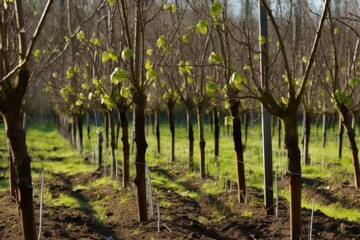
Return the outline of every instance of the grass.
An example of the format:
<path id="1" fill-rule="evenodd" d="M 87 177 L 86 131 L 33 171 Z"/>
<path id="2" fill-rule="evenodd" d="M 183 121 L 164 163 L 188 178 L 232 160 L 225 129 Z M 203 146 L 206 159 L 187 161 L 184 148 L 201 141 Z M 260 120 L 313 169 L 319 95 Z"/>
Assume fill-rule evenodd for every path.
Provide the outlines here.
<path id="1" fill-rule="evenodd" d="M 232 136 L 227 134 L 227 129 L 221 126 L 220 141 L 220 153 L 218 157 L 218 169 L 216 169 L 216 160 L 214 156 L 214 145 L 213 136 L 208 125 L 205 125 L 206 155 L 206 171 L 209 179 L 199 186 L 199 190 L 191 190 L 187 189 L 185 182 L 198 176 L 199 169 L 198 160 L 199 153 L 196 124 L 194 130 L 195 137 L 194 150 L 195 172 L 189 172 L 179 179 L 171 179 L 160 172 L 150 171 L 152 183 L 155 188 L 154 194 L 160 194 L 155 189 L 161 185 L 176 192 L 183 196 L 197 198 L 206 193 L 215 195 L 224 191 L 224 182 L 226 178 L 236 182 L 236 163 L 234 153 Z M 70 146 L 57 132 L 55 126 L 30 126 L 27 135 L 27 142 L 29 151 L 32 158 L 32 172 L 34 180 L 40 177 L 42 167 L 45 171 L 47 180 L 58 174 L 76 174 L 96 171 L 97 164 L 85 164 L 83 160 L 84 155 L 72 150 Z M 314 130 L 311 137 L 310 153 L 311 161 L 311 166 L 302 165 L 303 176 L 309 178 L 322 178 L 330 180 L 335 183 L 346 181 L 353 182 L 353 170 L 351 160 L 350 151 L 346 149 L 347 139 L 344 135 L 344 144 L 343 157 L 340 161 L 337 157 L 337 138 L 336 131 L 329 131 L 327 137 L 327 147 L 323 149 L 321 133 L 317 137 Z M 168 166 L 170 146 L 170 131 L 168 125 L 164 124 L 160 128 L 161 136 L 161 155 L 156 155 L 156 136 L 148 130 L 147 141 L 149 146 L 146 153 L 146 160 L 149 167 L 166 166 L 167 170 L 176 172 L 187 168 L 188 147 L 186 130 L 185 126 L 177 126 L 176 131 L 176 157 L 178 164 Z M 247 186 L 263 191 L 263 170 L 260 127 L 257 123 L 250 130 L 244 155 Z M 329 206 L 316 205 L 316 207 L 326 214 L 336 218 L 346 218 L 353 221 L 358 221 L 357 214 L 358 209 L 341 209 L 337 203 Z M 273 136 L 273 165 L 279 177 L 285 174 L 287 166 L 287 160 L 285 150 L 277 146 L 277 136 Z M 81 185 L 74 186 L 72 190 L 89 189 L 107 184 L 111 184 L 113 188 L 119 189 L 121 184 L 107 177 Z M 58 205 L 86 207 L 86 204 L 63 193 L 58 200 L 49 195 L 47 201 Z M 3 134 L 0 135 L 0 167 L 7 167 L 6 141 Z M 93 205 L 98 218 L 102 219 L 104 215 L 104 202 L 96 201 L 88 204 Z M 85 141 L 87 148 L 87 155 L 96 148 L 97 140 L 94 131 L 91 142 Z M 8 189 L 7 171 L 4 178 L 0 178 L 0 192 Z M 130 172 L 131 176 L 135 176 L 134 159 L 134 152 L 130 158 L 131 167 Z M 110 151 L 105 151 L 104 165 L 110 165 Z M 132 194 L 130 193 L 121 196 L 119 202 L 124 204 Z M 164 207 L 171 207 L 171 203 L 163 200 L 159 204 Z M 280 190 L 282 197 L 287 195 L 287 189 Z M 303 206 L 309 207 L 309 203 L 303 200 Z M 219 182 L 212 180 L 216 178 L 217 171 Z M 250 215 L 250 212 L 245 212 L 244 215 Z M 0 132 L 5 130 L 0 126 Z M 119 149 L 121 149 L 121 142 L 119 142 Z M 61 159 L 61 161 L 54 161 L 54 159 Z M 118 157 L 122 153 L 118 152 Z"/>

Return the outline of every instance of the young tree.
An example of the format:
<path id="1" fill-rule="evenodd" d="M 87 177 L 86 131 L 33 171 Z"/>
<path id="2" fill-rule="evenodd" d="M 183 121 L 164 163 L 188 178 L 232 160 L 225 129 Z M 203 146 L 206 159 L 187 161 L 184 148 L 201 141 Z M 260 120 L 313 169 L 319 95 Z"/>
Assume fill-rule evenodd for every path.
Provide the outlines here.
<path id="1" fill-rule="evenodd" d="M 31 65 L 29 62 L 36 41 L 44 25 L 46 17 L 50 10 L 50 7 L 53 1 L 49 0 L 29 42 L 29 34 L 24 30 L 27 29 L 23 2 L 20 0 L 2 2 L 0 25 L 1 32 L 0 63 L 0 112 L 5 124 L 5 132 L 8 140 L 13 169 L 12 175 L 12 184 L 16 184 L 16 190 L 17 194 L 16 198 L 21 216 L 23 235 L 24 240 L 34 240 L 36 237 L 36 232 L 34 215 L 33 192 L 31 170 L 31 159 L 28 153 L 26 142 L 26 134 L 23 127 L 22 102 L 28 85 L 30 80 L 31 71 Z M 17 54 L 13 55 L 14 51 Z M 15 44 L 8 44 L 10 42 Z"/>

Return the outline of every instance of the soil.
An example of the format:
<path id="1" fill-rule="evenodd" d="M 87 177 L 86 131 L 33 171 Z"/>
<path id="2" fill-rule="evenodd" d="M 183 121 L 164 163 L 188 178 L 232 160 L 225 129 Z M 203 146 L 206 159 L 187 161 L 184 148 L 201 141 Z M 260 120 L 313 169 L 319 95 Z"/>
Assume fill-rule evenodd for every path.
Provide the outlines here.
<path id="1" fill-rule="evenodd" d="M 54 198 L 62 194 L 68 194 L 83 203 L 80 207 L 53 206 L 45 204 L 43 211 L 42 230 L 42 239 L 102 239 L 107 240 L 132 239 L 289 239 L 289 212 L 287 199 L 279 198 L 279 206 L 278 217 L 266 215 L 263 205 L 263 193 L 251 188 L 248 189 L 248 200 L 246 204 L 238 204 L 237 195 L 235 184 L 232 192 L 224 191 L 219 194 L 205 194 L 200 187 L 207 180 L 200 180 L 197 176 L 180 183 L 187 190 L 200 193 L 197 197 L 186 196 L 173 187 L 168 187 L 155 183 L 153 187 L 154 215 L 147 223 L 138 223 L 135 191 L 133 187 L 127 189 L 115 188 L 111 185 L 101 185 L 88 189 L 78 189 L 74 190 L 73 186 L 82 185 L 94 181 L 103 175 L 99 172 L 67 176 L 59 174 L 46 181 L 46 185 Z M 304 178 L 303 191 L 304 196 L 324 205 L 336 202 L 343 207 L 357 207 L 360 219 L 360 190 L 345 184 L 329 188 L 326 181 L 322 179 L 308 179 Z M 360 239 L 360 224 L 342 219 L 335 219 L 327 216 L 320 211 L 315 211 L 314 215 L 312 235 L 314 239 Z M 20 220 L 15 203 L 9 200 L 8 191 L 2 191 L 0 195 L 0 239 L 21 239 L 21 231 Z M 170 165 L 150 169 L 151 172 L 156 172 L 175 181 L 185 174 L 184 170 L 173 171 Z M 308 240 L 311 210 L 302 208 L 302 233 L 304 238 Z M 104 201 L 105 212 L 100 221 L 91 203 L 96 201 Z M 36 214 L 38 219 L 39 200 L 36 200 Z M 157 203 L 159 203 L 160 223 L 158 223 Z M 284 180 L 278 186 L 286 186 L 288 180 Z M 40 199 L 36 191 L 35 199 Z M 40 184 L 38 179 L 35 184 Z"/>

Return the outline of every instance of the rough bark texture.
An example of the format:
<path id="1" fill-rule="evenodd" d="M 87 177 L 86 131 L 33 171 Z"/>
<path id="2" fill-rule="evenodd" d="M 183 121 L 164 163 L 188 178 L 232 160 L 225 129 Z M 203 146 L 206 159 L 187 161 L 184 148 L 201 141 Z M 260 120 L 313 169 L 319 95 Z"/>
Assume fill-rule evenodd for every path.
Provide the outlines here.
<path id="1" fill-rule="evenodd" d="M 119 116 L 121 124 L 122 134 L 121 140 L 123 145 L 123 187 L 127 187 L 129 186 L 130 166 L 129 168 L 130 150 L 129 138 L 128 127 L 128 122 L 125 109 L 124 111 L 119 111 Z"/>
<path id="2" fill-rule="evenodd" d="M 200 176 L 201 178 L 205 178 L 206 174 L 205 169 L 205 148 L 206 144 L 204 136 L 203 116 L 203 110 L 202 108 L 198 106 L 197 109 L 198 128 L 199 140 L 200 157 L 199 155 L 200 163 Z"/>
<path id="3" fill-rule="evenodd" d="M 298 145 L 298 138 L 296 118 L 296 114 L 288 114 L 286 118 L 283 119 L 285 135 L 285 146 L 287 150 L 288 158 L 288 174 L 290 179 L 289 183 L 290 197 L 290 239 L 296 239 L 296 240 L 301 238 L 301 156 L 300 151 Z"/>
<path id="4" fill-rule="evenodd" d="M 173 109 L 174 111 L 175 102 L 171 100 L 167 103 L 167 109 L 169 124 L 171 136 L 171 143 L 170 158 L 170 162 L 173 163 L 175 162 L 175 128 L 174 113 Z"/>
<path id="5" fill-rule="evenodd" d="M 136 176 L 134 182 L 137 188 L 138 205 L 139 221 L 144 222 L 148 221 L 147 203 L 146 196 L 146 180 L 145 171 L 146 165 L 145 156 L 146 150 L 148 146 L 146 141 L 145 130 L 145 111 L 146 95 L 135 96 L 134 102 L 135 104 L 135 133 L 136 153 L 136 157 L 135 161 L 136 167 Z"/>
<path id="6" fill-rule="evenodd" d="M 343 140 L 344 129 L 344 125 L 342 123 L 341 117 L 339 120 L 339 124 L 338 141 L 338 158 L 340 159 L 342 158 Z"/>
<path id="7" fill-rule="evenodd" d="M 156 109 L 155 114 L 155 128 L 157 143 L 157 154 L 159 155 L 161 153 L 161 149 L 160 132 L 160 124 L 159 113 Z"/>
<path id="8" fill-rule="evenodd" d="M 309 154 L 310 133 L 310 129 L 311 119 L 310 113 L 306 111 L 304 111 L 303 116 L 303 154 L 305 162 L 305 165 L 310 165 L 310 161 L 311 161 Z"/>
<path id="9" fill-rule="evenodd" d="M 240 102 L 236 101 L 233 101 L 230 108 L 232 116 L 234 117 L 233 124 L 233 137 L 234 147 L 236 155 L 237 171 L 238 193 L 238 199 L 241 203 L 245 202 L 246 191 L 245 176 L 244 162 L 243 149 L 241 131 L 241 125 L 239 113 L 239 108 Z"/>
<path id="10" fill-rule="evenodd" d="M 352 127 L 351 124 L 352 124 L 351 119 L 351 115 L 348 109 L 344 106 L 340 106 L 340 110 L 342 121 L 343 124 L 346 129 L 352 155 L 352 161 L 354 169 L 354 175 L 355 187 L 358 188 L 360 187 L 360 170 L 359 166 L 358 149 L 355 139 L 355 132 Z"/>
<path id="11" fill-rule="evenodd" d="M 219 155 L 219 131 L 220 133 L 219 124 L 219 112 L 217 108 L 218 107 L 214 107 L 213 109 L 213 113 L 214 135 L 214 154 L 216 159 Z"/>
<path id="12" fill-rule="evenodd" d="M 9 82 L 5 82 L 0 85 L 2 91 L 0 97 L 0 112 L 4 120 L 6 136 L 9 144 L 12 163 L 14 167 L 13 183 L 16 184 L 17 200 L 20 212 L 22 224 L 23 236 L 25 240 L 32 240 L 36 238 L 36 232 L 34 214 L 33 192 L 31 172 L 31 159 L 28 153 L 26 142 L 26 135 L 23 126 L 23 117 L 21 109 L 23 99 L 29 79 L 29 73 L 27 69 L 21 69 L 17 74 L 16 79 L 13 83 Z"/>
<path id="13" fill-rule="evenodd" d="M 193 170 L 194 166 L 194 156 L 193 158 L 194 152 L 194 138 L 193 125 L 191 111 L 192 113 L 192 108 L 188 106 L 186 106 L 187 127 L 188 135 L 188 155 L 189 153 L 188 160 L 189 171 Z"/>
<path id="14" fill-rule="evenodd" d="M 112 178 L 118 179 L 117 178 L 117 168 L 116 149 L 116 142 L 115 129 L 114 116 L 113 111 L 108 111 L 108 115 L 110 131 L 110 143 L 111 149 L 112 167 L 112 174 L 111 172 Z"/>

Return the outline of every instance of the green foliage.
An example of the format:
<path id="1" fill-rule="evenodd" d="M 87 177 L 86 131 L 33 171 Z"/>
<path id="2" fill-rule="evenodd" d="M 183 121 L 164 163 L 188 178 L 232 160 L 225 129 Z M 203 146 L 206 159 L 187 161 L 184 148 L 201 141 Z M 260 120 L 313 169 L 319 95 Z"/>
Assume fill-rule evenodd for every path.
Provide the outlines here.
<path id="1" fill-rule="evenodd" d="M 247 85 L 247 79 L 242 75 L 236 72 L 235 72 L 231 75 L 230 79 L 229 84 L 234 87 L 238 90 L 240 90 L 244 87 L 243 86 Z"/>
<path id="2" fill-rule="evenodd" d="M 182 36 L 182 41 L 187 44 L 190 42 L 190 37 L 186 34 Z"/>
<path id="3" fill-rule="evenodd" d="M 125 98 L 129 98 L 131 96 L 131 92 L 130 87 L 122 87 L 120 91 L 120 96 L 124 97 Z"/>
<path id="4" fill-rule="evenodd" d="M 185 63 L 182 61 L 180 61 L 178 65 L 179 69 L 180 76 L 181 75 L 191 75 L 191 71 L 193 67 L 191 66 L 189 61 L 186 61 Z"/>
<path id="5" fill-rule="evenodd" d="M 354 77 L 353 77 L 349 79 L 349 83 L 351 87 L 352 86 L 354 87 L 358 85 L 359 85 L 360 81 L 360 78 Z"/>
<path id="6" fill-rule="evenodd" d="M 133 56 L 133 52 L 130 48 L 126 48 L 122 51 L 121 55 L 122 59 L 126 60 L 127 59 L 131 58 Z"/>
<path id="7" fill-rule="evenodd" d="M 260 35 L 259 36 L 259 40 L 261 44 L 265 44 L 266 42 L 266 38 L 264 36 Z"/>
<path id="8" fill-rule="evenodd" d="M 94 37 L 93 38 L 92 37 L 90 41 L 94 46 L 98 46 L 97 47 L 101 45 L 100 39 L 95 37 Z"/>
<path id="9" fill-rule="evenodd" d="M 210 82 L 206 84 L 206 94 L 211 97 L 214 97 L 217 89 L 218 87 L 218 85 L 214 82 Z"/>
<path id="10" fill-rule="evenodd" d="M 208 24 L 206 20 L 200 20 L 196 26 L 196 28 L 197 32 L 203 35 L 207 33 L 207 24 Z"/>
<path id="11" fill-rule="evenodd" d="M 124 70 L 122 69 L 118 67 L 116 68 L 115 69 L 111 75 L 111 82 L 115 85 L 116 85 L 121 82 L 125 80 L 127 78 L 127 74 L 128 74 L 126 70 Z"/>
<path id="12" fill-rule="evenodd" d="M 161 48 L 166 52 L 168 52 L 170 50 L 169 46 L 167 42 L 167 37 L 165 35 L 161 35 L 158 39 L 156 43 L 156 45 L 160 48 Z"/>
<path id="13" fill-rule="evenodd" d="M 222 10 L 222 5 L 219 1 L 216 1 L 211 5 L 210 10 L 210 14 L 213 18 L 214 19 L 216 24 L 218 24 L 220 18 L 220 14 Z"/>
<path id="14" fill-rule="evenodd" d="M 232 116 L 225 116 L 224 121 L 224 125 L 227 126 L 232 126 L 233 124 L 234 117 Z"/>
<path id="15" fill-rule="evenodd" d="M 109 50 L 105 51 L 102 54 L 102 62 L 104 63 L 110 60 L 115 61 L 113 62 L 118 62 L 118 57 L 113 51 Z"/>
<path id="16" fill-rule="evenodd" d="M 151 69 L 149 69 L 146 73 L 146 78 L 148 81 L 152 81 L 152 80 L 156 79 L 157 75 L 157 72 L 155 70 Z"/>
<path id="17" fill-rule="evenodd" d="M 210 63 L 213 63 L 218 64 L 224 61 L 223 57 L 218 55 L 217 54 L 215 51 L 212 51 L 208 59 L 209 64 Z"/>
<path id="18" fill-rule="evenodd" d="M 147 55 L 150 56 L 152 56 L 153 52 L 153 49 L 148 49 L 147 51 Z"/>
<path id="19" fill-rule="evenodd" d="M 346 93 L 338 89 L 335 92 L 334 96 L 337 103 L 341 105 L 343 105 L 348 108 L 349 108 L 351 104 L 351 100 L 350 96 L 346 95 Z"/>
<path id="20" fill-rule="evenodd" d="M 35 58 L 38 58 L 40 56 L 41 52 L 41 50 L 40 49 L 36 49 L 33 53 L 33 56 L 34 54 Z"/>

